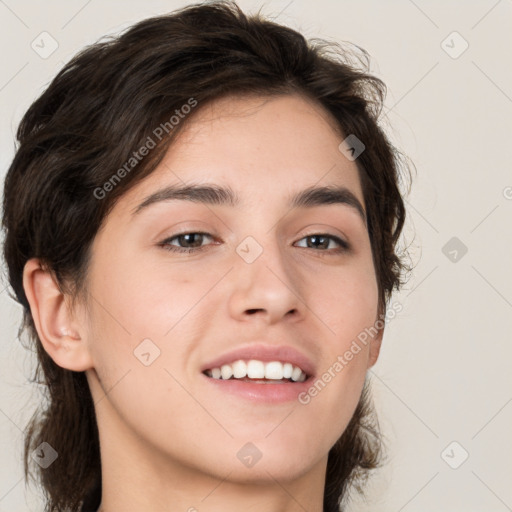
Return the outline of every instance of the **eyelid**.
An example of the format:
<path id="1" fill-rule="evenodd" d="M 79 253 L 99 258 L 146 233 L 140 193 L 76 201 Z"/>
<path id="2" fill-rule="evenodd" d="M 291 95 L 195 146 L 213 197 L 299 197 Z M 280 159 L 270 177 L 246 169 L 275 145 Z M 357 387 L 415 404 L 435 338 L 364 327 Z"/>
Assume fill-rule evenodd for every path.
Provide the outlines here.
<path id="1" fill-rule="evenodd" d="M 348 251 L 351 250 L 351 244 L 344 238 L 338 235 L 333 234 L 328 232 L 317 231 L 313 231 L 313 232 L 302 235 L 297 241 L 301 241 L 305 238 L 314 237 L 312 236 L 323 237 L 328 238 L 335 241 L 340 247 L 336 249 L 327 250 L 323 251 L 316 251 L 319 252 L 323 252 L 327 254 L 332 254 L 336 252 Z"/>
<path id="2" fill-rule="evenodd" d="M 175 233 L 167 237 L 158 244 L 160 246 L 165 250 L 178 253 L 197 253 L 206 250 L 209 245 L 218 245 L 218 243 L 203 245 L 198 247 L 186 248 L 171 244 L 171 241 L 185 235 L 194 234 L 208 237 L 215 241 L 217 240 L 215 236 L 208 232 L 190 229 Z M 301 235 L 294 244 L 307 238 L 315 236 L 320 237 L 324 237 L 334 241 L 340 247 L 333 249 L 319 250 L 309 247 L 299 247 L 303 249 L 312 249 L 320 255 L 333 255 L 350 251 L 352 250 L 351 244 L 343 237 L 319 230 L 315 230 Z"/>
<path id="3" fill-rule="evenodd" d="M 157 244 L 163 248 L 170 251 L 181 252 L 186 252 L 188 253 L 197 252 L 212 244 L 209 244 L 195 248 L 183 248 L 176 245 L 172 245 L 170 242 L 175 239 L 179 238 L 181 236 L 192 234 L 205 236 L 215 241 L 216 237 L 210 233 L 204 231 L 194 230 L 183 230 L 185 231 L 175 233 L 165 238 Z"/>
<path id="4" fill-rule="evenodd" d="M 323 224 L 319 224 L 315 223 L 307 226 L 304 229 L 299 235 L 301 238 L 313 236 L 323 236 L 332 238 L 340 241 L 338 242 L 348 250 L 352 248 L 351 244 L 348 237 L 341 230 L 337 229 L 330 225 Z"/>

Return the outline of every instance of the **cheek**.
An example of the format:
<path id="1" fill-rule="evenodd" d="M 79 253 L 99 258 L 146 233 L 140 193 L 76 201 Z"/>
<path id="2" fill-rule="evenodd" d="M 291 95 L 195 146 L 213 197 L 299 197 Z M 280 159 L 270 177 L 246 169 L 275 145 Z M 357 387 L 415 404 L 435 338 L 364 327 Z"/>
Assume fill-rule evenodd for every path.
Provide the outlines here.
<path id="1" fill-rule="evenodd" d="M 329 341 L 329 345 L 334 347 L 339 351 L 344 351 L 350 346 L 351 342 L 359 336 L 364 337 L 364 333 L 374 325 L 377 319 L 378 309 L 378 289 L 373 266 L 363 265 L 356 265 L 344 267 L 324 276 L 316 274 L 314 281 L 317 286 L 310 285 L 312 301 L 315 305 L 315 312 L 323 324 L 327 327 L 326 336 Z"/>
<path id="2" fill-rule="evenodd" d="M 91 300 L 89 324 L 94 365 L 105 392 L 122 380 L 125 387 L 132 389 L 132 381 L 137 382 L 136 387 L 130 391 L 130 399 L 148 401 L 142 394 L 151 390 L 159 390 L 165 394 L 175 383 L 165 370 L 169 370 L 173 374 L 183 372 L 182 365 L 194 347 L 192 342 L 202 330 L 207 317 L 201 315 L 201 300 L 219 279 L 216 273 L 196 277 L 184 274 L 183 270 L 165 273 L 165 269 L 137 266 L 137 273 L 119 265 L 101 274 L 97 273 L 92 283 L 91 294 L 95 300 Z"/>
<path id="3" fill-rule="evenodd" d="M 146 262 L 133 260 L 135 261 L 119 261 L 116 266 L 111 265 L 94 276 L 94 295 L 99 299 L 95 301 L 96 317 L 103 327 L 120 337 L 129 336 L 131 340 L 148 338 L 161 339 L 179 323 L 210 289 L 218 278 L 216 272 L 201 275 L 201 278 L 193 277 L 185 267 L 177 267 L 170 271 L 168 267 L 161 267 L 157 265 L 150 265 Z"/>
<path id="4" fill-rule="evenodd" d="M 323 413 L 332 424 L 337 426 L 340 435 L 352 416 L 360 397 L 366 374 L 372 336 L 376 335 L 375 325 L 378 312 L 378 289 L 372 260 L 363 258 L 352 265 L 346 265 L 327 275 L 316 274 L 315 281 L 317 285 L 316 292 L 311 295 L 312 308 L 320 317 L 323 334 L 322 339 L 325 351 L 321 372 L 302 403 L 310 401 L 317 414 Z"/>

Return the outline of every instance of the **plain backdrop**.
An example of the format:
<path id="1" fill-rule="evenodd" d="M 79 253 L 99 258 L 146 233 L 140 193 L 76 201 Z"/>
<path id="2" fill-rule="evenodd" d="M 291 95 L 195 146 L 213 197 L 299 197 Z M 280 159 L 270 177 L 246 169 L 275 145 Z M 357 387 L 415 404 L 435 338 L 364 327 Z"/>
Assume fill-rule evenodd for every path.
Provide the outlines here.
<path id="1" fill-rule="evenodd" d="M 383 118 L 392 141 L 410 157 L 417 168 L 411 193 L 407 198 L 408 217 L 404 241 L 408 243 L 416 267 L 405 288 L 393 298 L 403 309 L 386 327 L 381 357 L 372 372 L 374 396 L 387 448 L 387 463 L 374 476 L 368 488 L 367 501 L 354 500 L 350 511 L 407 512 L 500 512 L 512 509 L 512 439 L 510 435 L 512 419 L 512 275 L 510 271 L 512 242 L 512 1 L 342 0 L 240 0 L 239 5 L 249 13 L 261 8 L 264 14 L 301 31 L 307 36 L 352 42 L 366 49 L 372 57 L 372 71 L 389 86 Z M 73 0 L 31 1 L 0 0 L 0 176 L 2 180 L 15 151 L 14 134 L 22 114 L 75 52 L 104 35 L 117 32 L 146 17 L 171 11 L 190 2 L 166 0 L 124 1 Z M 16 338 L 22 310 L 8 295 L 4 276 L 0 288 L 0 512 L 37 511 L 44 509 L 38 489 L 24 485 L 22 470 L 23 430 L 38 401 L 37 388 L 27 382 L 34 361 Z"/>

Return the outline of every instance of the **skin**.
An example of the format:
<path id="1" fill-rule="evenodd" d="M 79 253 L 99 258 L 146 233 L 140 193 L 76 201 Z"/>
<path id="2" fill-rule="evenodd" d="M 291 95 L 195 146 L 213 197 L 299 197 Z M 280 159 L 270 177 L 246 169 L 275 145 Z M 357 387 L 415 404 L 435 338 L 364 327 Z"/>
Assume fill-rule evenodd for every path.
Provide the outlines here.
<path id="1" fill-rule="evenodd" d="M 97 413 L 102 459 L 102 512 L 153 510 L 226 512 L 246 510 L 321 512 L 328 451 L 344 431 L 357 405 L 367 371 L 377 360 L 382 337 L 381 330 L 310 403 L 259 404 L 224 394 L 200 377 L 200 366 L 218 355 L 245 343 L 291 344 L 314 361 L 320 377 L 350 346 L 351 342 L 377 319 L 378 289 L 366 225 L 354 208 L 342 203 L 290 210 L 287 196 L 313 185 L 344 185 L 365 205 L 355 162 L 349 160 L 337 149 L 343 138 L 324 109 L 296 94 L 271 98 L 252 97 L 223 99 L 201 108 L 176 140 L 157 169 L 121 197 L 94 240 L 88 284 L 89 300 L 74 306 L 34 258 L 26 263 L 24 284 L 40 339 L 53 360 L 63 368 L 86 372 Z M 240 206 L 208 205 L 181 200 L 154 203 L 133 217 L 131 211 L 150 194 L 167 185 L 195 182 L 229 185 L 241 198 Z M 189 240 L 189 245 L 203 245 L 196 253 L 173 253 L 158 244 L 181 232 L 207 232 L 213 236 Z M 235 250 L 246 236 L 253 236 L 264 252 L 250 265 Z M 160 349 L 160 356 L 146 367 L 132 352 L 147 337 Z M 310 235 L 325 233 L 343 238 L 352 246 L 349 251 L 335 252 L 340 246 L 332 239 L 327 247 L 306 246 Z M 263 457 L 250 469 L 242 464 L 236 454 L 249 441 L 261 451 Z"/>

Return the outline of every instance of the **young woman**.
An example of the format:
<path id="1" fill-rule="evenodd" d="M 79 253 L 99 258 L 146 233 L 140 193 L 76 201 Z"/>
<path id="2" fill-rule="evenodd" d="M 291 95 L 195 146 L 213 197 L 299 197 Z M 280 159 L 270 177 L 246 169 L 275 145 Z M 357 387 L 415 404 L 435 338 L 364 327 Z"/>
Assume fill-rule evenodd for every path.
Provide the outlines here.
<path id="1" fill-rule="evenodd" d="M 400 288 L 405 263 L 395 248 L 406 216 L 399 185 L 407 165 L 377 124 L 386 86 L 367 71 L 367 54 L 307 42 L 300 33 L 257 16 L 247 17 L 233 2 L 196 4 L 168 15 L 144 20 L 117 37 L 88 47 L 67 64 L 25 115 L 18 130 L 19 147 L 6 176 L 3 202 L 4 253 L 15 298 L 24 307 L 26 328 L 38 354 L 37 377 L 48 389 L 48 404 L 31 422 L 26 438 L 25 473 L 35 472 L 46 495 L 48 511 L 237 511 L 241 510 L 334 512 L 346 503 L 351 487 L 361 490 L 368 473 L 380 460 L 380 435 L 369 402 L 366 372 L 377 361 L 392 290 Z"/>

